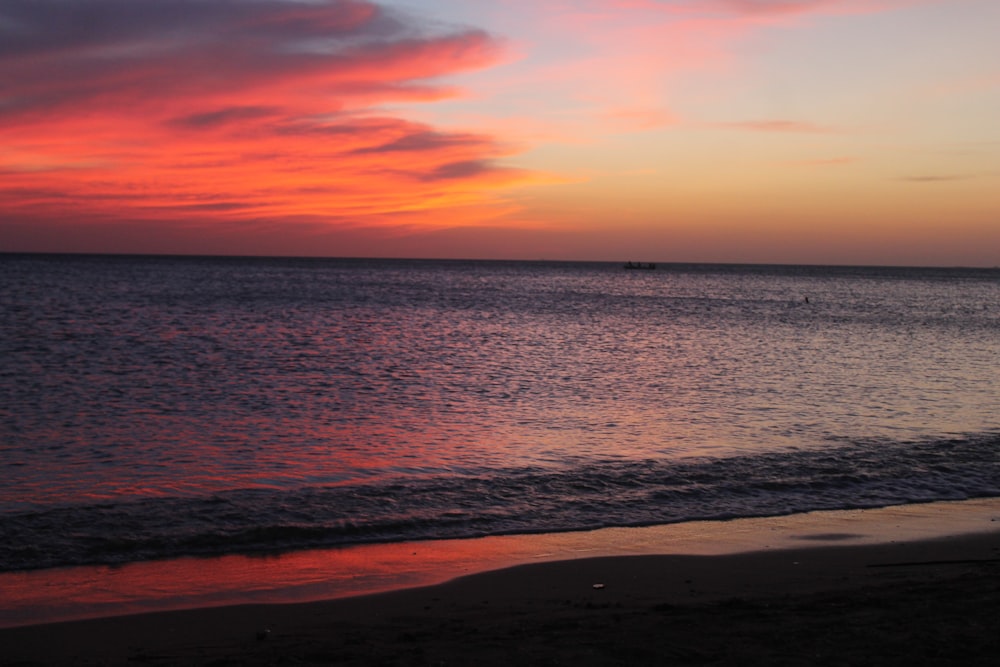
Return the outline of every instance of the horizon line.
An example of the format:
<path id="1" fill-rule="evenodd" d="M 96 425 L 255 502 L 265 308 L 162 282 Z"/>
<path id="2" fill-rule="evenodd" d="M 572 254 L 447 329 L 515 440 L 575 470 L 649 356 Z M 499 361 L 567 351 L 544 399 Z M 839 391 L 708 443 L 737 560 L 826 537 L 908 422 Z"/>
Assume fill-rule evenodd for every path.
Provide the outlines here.
<path id="1" fill-rule="evenodd" d="M 51 256 L 140 258 L 187 259 L 280 260 L 349 261 L 406 261 L 495 263 L 610 264 L 617 265 L 634 260 L 597 259 L 515 258 L 437 257 L 412 257 L 391 255 L 381 256 L 286 255 L 262 255 L 198 253 L 111 252 L 53 251 L 16 251 L 0 250 L 0 256 Z M 641 263 L 651 263 L 657 266 L 736 266 L 759 267 L 804 267 L 854 269 L 919 269 L 1000 271 L 1000 265 L 962 265 L 870 264 L 804 263 L 782 261 L 774 262 L 758 261 L 642 260 Z"/>

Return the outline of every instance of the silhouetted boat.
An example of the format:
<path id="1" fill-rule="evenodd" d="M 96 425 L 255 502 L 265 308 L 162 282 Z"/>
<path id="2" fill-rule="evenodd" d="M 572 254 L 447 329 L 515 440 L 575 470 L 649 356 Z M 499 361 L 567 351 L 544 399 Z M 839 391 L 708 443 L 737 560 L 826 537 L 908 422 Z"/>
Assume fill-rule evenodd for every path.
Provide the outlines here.
<path id="1" fill-rule="evenodd" d="M 624 265 L 624 269 L 629 270 L 656 270 L 656 263 L 634 263 L 630 261 Z"/>

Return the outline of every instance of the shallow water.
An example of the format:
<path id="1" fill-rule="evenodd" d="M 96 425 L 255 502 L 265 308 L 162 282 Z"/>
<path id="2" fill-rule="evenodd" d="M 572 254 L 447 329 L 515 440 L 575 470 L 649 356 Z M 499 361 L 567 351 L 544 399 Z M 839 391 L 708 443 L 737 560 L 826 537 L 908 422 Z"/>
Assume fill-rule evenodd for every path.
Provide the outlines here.
<path id="1" fill-rule="evenodd" d="M 975 270 L 663 265 L 656 271 L 624 271 L 616 264 L 31 256 L 0 255 L 0 472 L 0 570 L 202 554 L 659 523 L 1000 495 L 1000 380 L 1000 271 Z"/>
<path id="2" fill-rule="evenodd" d="M 280 604 L 334 599 L 436 584 L 466 575 L 525 564 L 607 556 L 664 555 L 717 555 L 808 548 L 834 548 L 931 540 L 952 543 L 963 537 L 993 533 L 1000 524 L 1000 498 L 919 504 L 864 510 L 826 511 L 778 517 L 740 519 L 533 535 L 494 536 L 471 539 L 367 544 L 265 555 L 230 554 L 206 558 L 188 557 L 114 565 L 97 565 L 0 573 L 0 628 L 134 613 L 248 604 Z M 961 550 L 962 558 L 991 558 L 991 541 L 983 547 L 987 552 Z"/>

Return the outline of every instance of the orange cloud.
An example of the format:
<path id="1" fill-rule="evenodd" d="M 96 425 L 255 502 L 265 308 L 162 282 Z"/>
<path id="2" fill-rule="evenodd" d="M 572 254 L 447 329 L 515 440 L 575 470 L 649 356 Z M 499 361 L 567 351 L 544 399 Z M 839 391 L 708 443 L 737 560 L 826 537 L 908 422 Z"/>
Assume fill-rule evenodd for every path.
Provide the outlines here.
<path id="1" fill-rule="evenodd" d="M 517 149 L 487 135 L 446 131 L 386 114 L 378 104 L 444 98 L 454 93 L 439 80 L 449 74 L 490 65 L 502 51 L 492 35 L 474 30 L 443 32 L 364 0 L 254 0 L 240 3 L 200 0 L 10 0 L 0 10 L 0 172 L 0 203 L 9 219 L 130 221 L 199 219 L 273 221 L 306 220 L 357 225 L 447 224 L 452 216 L 487 220 L 511 209 L 495 194 L 500 187 L 533 179 L 531 174 L 501 165 Z"/>

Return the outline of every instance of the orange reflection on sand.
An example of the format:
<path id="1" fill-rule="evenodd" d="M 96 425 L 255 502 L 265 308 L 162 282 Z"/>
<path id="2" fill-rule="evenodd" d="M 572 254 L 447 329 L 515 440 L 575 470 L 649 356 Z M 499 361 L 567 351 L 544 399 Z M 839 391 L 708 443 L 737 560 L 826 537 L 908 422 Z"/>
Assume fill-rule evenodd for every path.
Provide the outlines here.
<path id="1" fill-rule="evenodd" d="M 911 505 L 879 509 L 820 512 L 782 517 L 712 522 L 697 522 L 642 528 L 615 528 L 573 533 L 490 537 L 475 539 L 369 545 L 264 556 L 230 556 L 215 558 L 187 558 L 131 564 L 119 567 L 99 566 L 0 574 L 0 627 L 154 611 L 251 603 L 284 603 L 331 599 L 437 583 L 464 575 L 526 563 L 615 555 L 670 554 L 710 555 L 809 546 L 861 544 L 921 539 L 994 531 L 1000 498 Z"/>
<path id="2" fill-rule="evenodd" d="M 0 574 L 3 599 L 0 603 L 0 627 L 121 614 L 257 602 L 289 602 L 342 597 L 434 583 L 468 572 L 509 564 L 513 541 L 505 549 L 489 539 L 422 543 L 395 543 L 257 556 L 235 555 L 212 558 L 186 558 L 112 566 L 79 567 Z"/>

